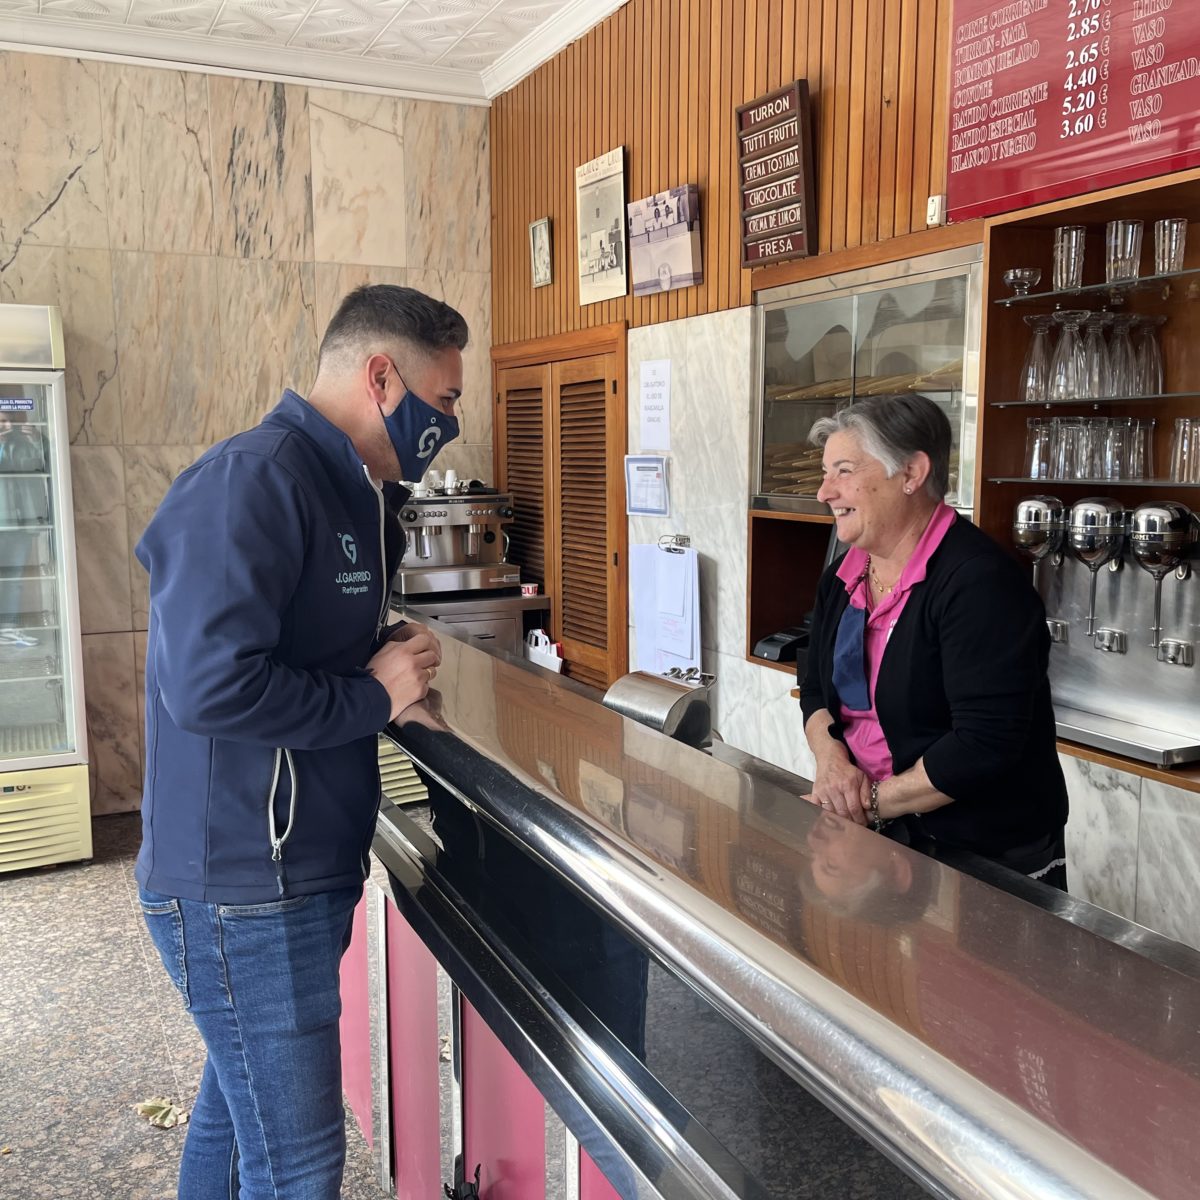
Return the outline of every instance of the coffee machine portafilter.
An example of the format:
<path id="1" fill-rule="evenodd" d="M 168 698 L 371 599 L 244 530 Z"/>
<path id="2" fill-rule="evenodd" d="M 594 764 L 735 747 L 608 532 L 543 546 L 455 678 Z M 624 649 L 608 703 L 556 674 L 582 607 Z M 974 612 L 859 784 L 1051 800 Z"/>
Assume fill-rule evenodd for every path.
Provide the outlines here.
<path id="1" fill-rule="evenodd" d="M 1139 565 L 1155 579 L 1154 615 L 1150 646 L 1158 647 L 1161 634 L 1161 596 L 1163 579 L 1169 572 L 1187 569 L 1186 559 L 1198 544 L 1198 529 L 1196 516 L 1182 504 L 1170 500 L 1139 505 L 1133 512 L 1130 529 L 1131 554 Z"/>
<path id="2" fill-rule="evenodd" d="M 1064 505 L 1056 497 L 1036 495 L 1020 500 L 1015 509 L 1012 530 L 1013 541 L 1018 550 L 1033 563 L 1033 585 L 1036 591 L 1039 581 L 1039 570 L 1042 560 L 1049 557 L 1054 565 L 1061 563 L 1061 553 L 1064 537 Z"/>
<path id="3" fill-rule="evenodd" d="M 1108 498 L 1089 498 L 1076 502 L 1071 508 L 1066 532 L 1067 542 L 1071 551 L 1091 572 L 1090 597 L 1086 631 L 1088 635 L 1095 634 L 1095 620 L 1097 577 L 1099 571 L 1110 562 L 1119 562 L 1126 534 L 1127 516 L 1125 509 L 1119 502 Z"/>

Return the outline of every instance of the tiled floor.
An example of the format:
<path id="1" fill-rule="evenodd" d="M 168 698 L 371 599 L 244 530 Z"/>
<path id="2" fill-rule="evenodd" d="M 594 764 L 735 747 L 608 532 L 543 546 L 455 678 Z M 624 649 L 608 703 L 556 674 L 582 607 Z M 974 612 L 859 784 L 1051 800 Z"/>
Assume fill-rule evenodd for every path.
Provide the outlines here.
<path id="1" fill-rule="evenodd" d="M 205 1059 L 200 1039 L 160 965 L 142 922 L 132 872 L 140 832 L 136 816 L 110 816 L 94 820 L 95 857 L 91 863 L 0 877 L 0 1151 L 0 1196 L 17 1200 L 163 1200 L 173 1197 L 185 1127 L 158 1131 L 135 1114 L 133 1104 L 152 1095 L 165 1095 L 190 1109 Z M 376 1184 L 370 1153 L 351 1119 L 347 1129 L 349 1149 L 343 1200 L 378 1200 L 382 1193 Z"/>

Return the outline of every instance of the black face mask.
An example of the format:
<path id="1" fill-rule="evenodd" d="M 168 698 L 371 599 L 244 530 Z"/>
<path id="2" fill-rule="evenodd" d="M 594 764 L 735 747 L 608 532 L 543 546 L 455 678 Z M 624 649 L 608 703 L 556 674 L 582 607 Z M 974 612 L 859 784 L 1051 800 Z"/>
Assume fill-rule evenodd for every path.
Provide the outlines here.
<path id="1" fill-rule="evenodd" d="M 865 655 L 865 635 L 867 610 L 848 603 L 839 622 L 835 640 L 833 666 L 833 683 L 844 706 L 855 713 L 869 711 L 871 705 Z M 865 570 L 850 590 L 850 596 L 868 579 Z"/>

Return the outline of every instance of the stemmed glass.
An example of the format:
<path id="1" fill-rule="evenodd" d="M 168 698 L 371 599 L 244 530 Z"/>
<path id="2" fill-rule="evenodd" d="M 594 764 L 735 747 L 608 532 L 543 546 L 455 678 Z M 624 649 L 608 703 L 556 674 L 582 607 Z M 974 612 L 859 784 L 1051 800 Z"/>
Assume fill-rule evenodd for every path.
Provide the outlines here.
<path id="1" fill-rule="evenodd" d="M 1022 369 L 1020 387 L 1021 399 L 1026 402 L 1044 403 L 1049 397 L 1050 362 L 1051 356 L 1049 335 L 1054 323 L 1053 317 L 1048 315 L 1024 316 L 1025 322 L 1033 332 Z"/>
<path id="2" fill-rule="evenodd" d="M 1157 331 L 1166 321 L 1166 316 L 1141 316 L 1137 322 L 1140 334 L 1136 357 L 1136 368 L 1139 385 L 1138 394 L 1145 396 L 1157 396 L 1162 394 L 1164 385 L 1164 364 Z"/>
<path id="3" fill-rule="evenodd" d="M 1140 394 L 1140 382 L 1136 356 L 1130 334 L 1131 327 L 1139 320 L 1134 314 L 1116 314 L 1113 319 L 1113 329 L 1109 347 L 1111 386 L 1111 395 L 1115 397 L 1132 397 Z"/>
<path id="4" fill-rule="evenodd" d="M 1056 401 L 1074 401 L 1084 396 L 1085 368 L 1083 346 L 1079 334 L 1080 325 L 1090 316 L 1089 310 L 1061 310 L 1053 313 L 1053 319 L 1063 327 L 1050 365 L 1049 399 Z"/>
<path id="5" fill-rule="evenodd" d="M 1112 314 L 1107 312 L 1097 312 L 1089 315 L 1085 325 L 1084 350 L 1084 395 L 1090 398 L 1102 398 L 1111 396 L 1111 367 L 1108 349 L 1103 333 L 1113 320 Z"/>

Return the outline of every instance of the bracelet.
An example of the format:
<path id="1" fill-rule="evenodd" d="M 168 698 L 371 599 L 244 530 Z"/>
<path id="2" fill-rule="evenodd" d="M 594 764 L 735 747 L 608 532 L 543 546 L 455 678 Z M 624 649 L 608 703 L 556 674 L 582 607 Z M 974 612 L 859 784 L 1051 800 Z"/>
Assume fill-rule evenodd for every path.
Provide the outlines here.
<path id="1" fill-rule="evenodd" d="M 873 780 L 870 785 L 869 814 L 872 827 L 876 832 L 881 832 L 884 826 L 879 810 L 879 782 Z"/>

